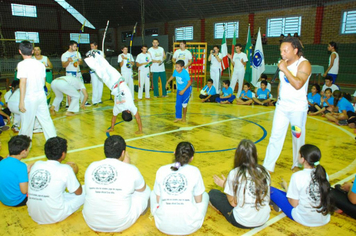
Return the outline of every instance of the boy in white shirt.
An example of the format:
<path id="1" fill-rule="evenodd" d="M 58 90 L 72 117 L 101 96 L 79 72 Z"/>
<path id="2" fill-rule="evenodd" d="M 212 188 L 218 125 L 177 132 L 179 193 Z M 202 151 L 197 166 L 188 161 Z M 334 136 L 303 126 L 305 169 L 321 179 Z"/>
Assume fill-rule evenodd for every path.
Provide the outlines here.
<path id="1" fill-rule="evenodd" d="M 186 48 L 186 41 L 184 40 L 180 42 L 180 49 L 176 50 L 173 55 L 173 60 L 172 58 L 173 63 L 175 63 L 180 60 L 183 60 L 184 62 L 184 69 L 185 69 L 189 72 L 188 68 L 192 63 L 192 56 L 191 52 L 187 49 Z"/>
<path id="2" fill-rule="evenodd" d="M 212 49 L 208 58 L 208 61 L 211 61 L 210 72 L 210 76 L 213 81 L 214 84 L 216 89 L 216 93 L 220 94 L 220 77 L 221 67 L 222 55 L 219 51 L 219 47 L 218 45 L 214 45 L 213 50 Z"/>
<path id="3" fill-rule="evenodd" d="M 147 45 L 143 45 L 141 49 L 142 53 L 139 54 L 136 59 L 136 66 L 138 67 L 139 87 L 138 95 L 138 99 L 141 100 L 143 95 L 143 88 L 145 85 L 145 97 L 146 99 L 150 99 L 150 92 L 149 94 L 150 86 L 150 70 L 149 66 L 150 66 L 152 60 L 150 54 L 147 53 Z"/>
<path id="4" fill-rule="evenodd" d="M 332 90 L 332 93 L 337 90 L 340 90 L 339 86 L 335 84 L 332 83 L 333 79 L 333 77 L 329 75 L 328 74 L 325 78 L 325 84 L 324 84 L 320 93 L 321 96 L 323 96 L 326 89 L 329 88 Z"/>
<path id="5" fill-rule="evenodd" d="M 67 164 L 60 164 L 66 158 L 67 150 L 67 142 L 65 139 L 58 137 L 54 137 L 46 141 L 45 148 L 45 153 L 48 160 L 46 161 L 37 161 L 32 167 L 29 176 L 29 183 L 28 200 L 27 204 L 29 214 L 33 220 L 39 224 L 50 224 L 62 221 L 79 209 L 84 202 L 85 196 L 83 192 L 82 187 L 76 177 L 76 173 L 78 172 L 78 168 L 76 164 L 68 161 Z M 64 190 L 67 189 L 68 193 Z"/>
<path id="6" fill-rule="evenodd" d="M 132 226 L 140 216 L 145 212 L 148 207 L 148 202 L 150 195 L 150 189 L 146 184 L 139 170 L 135 166 L 130 164 L 130 159 L 126 149 L 126 142 L 121 136 L 115 135 L 106 139 L 104 146 L 104 150 L 106 159 L 94 162 L 87 168 L 85 175 L 85 190 L 86 196 L 83 211 L 83 215 L 86 222 L 92 230 L 102 232 L 120 232 Z"/>
<path id="7" fill-rule="evenodd" d="M 129 47 L 125 46 L 122 48 L 122 52 L 118 57 L 118 63 L 120 64 L 121 70 L 121 75 L 124 77 L 125 81 L 130 89 L 133 100 L 134 98 L 134 92 L 133 73 L 132 68 L 134 65 L 134 59 L 132 55 L 133 54 L 128 53 L 128 48 Z"/>

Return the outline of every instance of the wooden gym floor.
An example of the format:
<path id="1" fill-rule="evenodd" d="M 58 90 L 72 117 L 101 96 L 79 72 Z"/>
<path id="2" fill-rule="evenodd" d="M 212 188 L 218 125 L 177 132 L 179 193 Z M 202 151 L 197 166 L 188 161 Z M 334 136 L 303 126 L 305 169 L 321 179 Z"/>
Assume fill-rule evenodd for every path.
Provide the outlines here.
<path id="1" fill-rule="evenodd" d="M 187 123 L 173 123 L 175 108 L 175 93 L 170 93 L 168 98 L 160 98 L 135 102 L 142 118 L 144 135 L 134 135 L 137 128 L 136 122 L 123 123 L 119 117 L 113 134 L 118 134 L 124 137 L 129 146 L 127 149 L 131 157 L 131 163 L 138 167 L 148 185 L 153 188 L 156 172 L 159 167 L 172 162 L 174 149 L 180 141 L 189 141 L 193 143 L 197 152 L 191 164 L 197 166 L 201 171 L 207 192 L 213 188 L 217 188 L 213 181 L 212 174 L 222 174 L 226 176 L 233 167 L 234 150 L 241 139 L 248 138 L 256 142 L 260 164 L 263 161 L 270 134 L 274 111 L 274 107 L 226 105 L 200 103 L 197 90 L 193 88 L 194 93 L 188 107 Z M 110 125 L 113 101 L 109 99 L 109 90 L 104 87 L 103 104 L 87 108 L 74 117 L 66 117 L 64 107 L 52 118 L 56 127 L 58 135 L 67 139 L 69 152 L 65 161 L 72 161 L 77 163 L 79 167 L 78 179 L 84 185 L 84 172 L 90 163 L 104 158 L 103 145 L 106 135 L 105 131 Z M 354 133 L 351 129 L 334 125 L 321 117 L 308 117 L 307 126 L 306 142 L 317 145 L 322 151 L 321 164 L 326 168 L 332 184 L 340 183 L 353 179 L 356 169 Z M 327 226 L 313 228 L 305 227 L 285 217 L 283 213 L 271 212 L 270 220 L 261 228 L 246 230 L 235 228 L 226 221 L 224 217 L 209 207 L 203 226 L 193 235 L 351 235 L 355 235 L 356 220 L 342 214 L 335 214 L 331 217 L 331 221 Z M 51 225 L 39 225 L 30 218 L 27 211 L 27 207 L 13 208 L 0 204 L 0 235 L 86 235 L 115 235 L 110 233 L 98 233 L 93 231 L 86 225 L 81 212 L 82 208 L 62 222 Z M 281 155 L 277 163 L 275 171 L 272 175 L 272 185 L 278 187 L 282 177 L 288 181 L 293 173 L 290 169 L 292 162 L 292 144 L 290 131 L 288 132 Z M 121 233 L 123 235 L 163 235 L 156 228 L 149 211 L 145 215 L 140 217 L 132 227 Z M 32 163 L 38 160 L 45 160 L 43 148 L 45 141 L 43 134 L 33 134 L 33 146 L 25 163 Z M 7 141 L 15 134 L 10 130 L 0 134 L 2 145 L 1 156 L 7 156 Z M 86 85 L 90 93 L 92 85 Z"/>

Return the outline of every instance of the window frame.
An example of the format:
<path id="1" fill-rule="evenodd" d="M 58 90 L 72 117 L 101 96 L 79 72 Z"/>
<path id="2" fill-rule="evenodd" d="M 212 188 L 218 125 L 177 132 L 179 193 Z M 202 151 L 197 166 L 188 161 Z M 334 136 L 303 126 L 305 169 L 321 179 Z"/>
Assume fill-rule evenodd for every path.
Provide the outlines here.
<path id="1" fill-rule="evenodd" d="M 39 36 L 39 32 L 34 32 L 20 31 L 16 31 L 14 32 L 15 34 L 15 41 L 16 43 L 20 43 L 21 41 L 26 40 L 30 41 L 34 43 L 40 43 Z M 25 32 L 26 36 L 24 37 L 18 37 L 18 34 L 24 34 Z M 30 37 L 31 34 L 36 34 L 36 35 L 35 39 L 31 38 Z"/>
<path id="2" fill-rule="evenodd" d="M 70 40 L 73 40 L 80 44 L 90 44 L 90 34 L 88 33 L 70 33 Z M 82 39 L 86 39 L 87 38 L 82 36 L 88 36 L 87 39 L 87 41 L 86 41 Z M 79 40 L 79 35 L 81 35 L 80 38 L 80 42 L 77 41 L 79 41 L 78 38 Z"/>
<path id="3" fill-rule="evenodd" d="M 286 36 L 290 33 L 292 36 L 294 33 L 298 33 L 298 36 L 301 36 L 302 18 L 302 16 L 300 15 L 298 16 L 293 16 L 279 17 L 267 18 L 266 21 L 267 37 L 271 37 L 269 38 L 276 37 L 280 37 L 281 34 L 284 34 Z M 281 26 L 280 33 L 276 34 L 270 34 L 274 32 L 272 31 L 276 31 L 279 29 L 270 29 L 271 22 L 269 21 L 274 20 L 276 23 L 279 19 L 281 22 Z M 298 20 L 298 27 L 297 31 L 293 30 L 294 31 L 288 31 L 288 28 L 293 28 L 291 27 L 293 24 L 293 20 Z M 289 20 L 290 22 L 285 22 Z M 287 31 L 286 29 L 287 27 Z"/>
<path id="4" fill-rule="evenodd" d="M 214 39 L 222 39 L 223 37 L 223 33 L 224 31 L 222 31 L 221 36 L 217 36 L 217 24 L 225 24 L 225 34 L 226 39 L 232 39 L 234 34 L 234 29 L 233 24 L 237 24 L 235 25 L 236 31 L 236 39 L 239 38 L 239 22 L 237 19 L 236 21 L 222 22 L 218 22 L 214 23 Z M 230 27 L 231 27 L 232 32 L 229 31 Z M 226 26 L 227 24 L 227 28 Z M 230 25 L 232 26 L 229 26 Z"/>
<path id="5" fill-rule="evenodd" d="M 37 7 L 34 5 L 28 5 L 15 3 L 11 3 L 11 6 L 12 16 L 27 17 L 37 18 Z M 21 11 L 17 11 L 19 7 L 20 9 L 21 7 Z"/>
<path id="6" fill-rule="evenodd" d="M 340 34 L 345 35 L 356 34 L 356 9 L 351 9 L 353 10 L 346 10 L 342 12 L 341 22 L 340 33 Z M 354 17 L 350 19 L 347 19 L 347 16 L 344 16 L 350 12 L 352 12 L 354 15 Z M 347 28 L 349 27 L 353 27 L 354 29 L 353 31 L 349 32 L 347 32 Z M 347 20 L 351 21 L 350 25 L 346 25 L 348 24 Z"/>
<path id="7" fill-rule="evenodd" d="M 185 41 L 190 41 L 194 40 L 194 26 L 192 25 L 188 25 L 190 26 L 186 26 L 176 27 L 175 30 L 175 40 L 178 41 L 187 40 Z M 183 31 L 183 36 L 182 38 L 178 38 L 177 35 L 177 30 L 180 30 L 181 28 L 184 32 Z M 187 38 L 186 35 L 187 32 L 185 31 L 189 30 L 190 27 L 191 29 L 191 38 Z"/>

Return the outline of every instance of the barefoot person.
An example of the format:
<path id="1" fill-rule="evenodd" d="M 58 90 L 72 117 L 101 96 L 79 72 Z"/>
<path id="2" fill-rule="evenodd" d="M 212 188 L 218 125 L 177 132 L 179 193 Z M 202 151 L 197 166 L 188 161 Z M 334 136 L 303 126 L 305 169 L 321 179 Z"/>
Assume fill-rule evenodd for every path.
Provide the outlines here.
<path id="1" fill-rule="evenodd" d="M 279 61 L 278 66 L 280 70 L 279 75 L 280 83 L 278 87 L 279 95 L 274 116 L 272 130 L 263 165 L 268 171 L 273 172 L 275 167 L 275 164 L 281 152 L 288 127 L 290 123 L 293 136 L 293 160 L 292 169 L 298 166 L 298 152 L 300 148 L 305 142 L 305 127 L 308 107 L 307 96 L 308 83 L 311 73 L 311 65 L 303 56 L 302 45 L 298 38 L 289 37 L 284 39 L 280 47 L 280 49 L 282 60 Z"/>
<path id="2" fill-rule="evenodd" d="M 167 82 L 165 87 L 168 87 L 170 81 L 175 77 L 177 82 L 177 92 L 176 107 L 175 105 L 176 111 L 176 119 L 174 122 L 182 121 L 185 122 L 186 120 L 187 107 L 190 97 L 192 90 L 191 83 L 192 85 L 188 71 L 184 68 L 184 61 L 180 60 L 176 61 L 175 69 L 173 73 L 173 74 Z M 182 116 L 182 107 L 183 109 L 183 119 Z"/>

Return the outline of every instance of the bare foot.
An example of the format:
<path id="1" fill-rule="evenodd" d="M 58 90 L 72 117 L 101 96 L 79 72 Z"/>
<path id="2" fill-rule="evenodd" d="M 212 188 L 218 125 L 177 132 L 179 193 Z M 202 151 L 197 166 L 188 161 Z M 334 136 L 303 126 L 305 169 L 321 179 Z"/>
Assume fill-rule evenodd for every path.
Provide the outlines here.
<path id="1" fill-rule="evenodd" d="M 67 116 L 75 116 L 75 113 L 71 112 L 68 112 L 67 110 L 66 115 Z"/>
<path id="2" fill-rule="evenodd" d="M 335 121 L 335 124 L 339 126 L 340 126 L 339 121 Z"/>
<path id="3" fill-rule="evenodd" d="M 227 101 L 222 101 L 219 103 L 223 104 L 227 104 L 229 102 Z"/>
<path id="4" fill-rule="evenodd" d="M 185 117 L 184 119 L 180 120 L 185 123 L 186 121 Z"/>
<path id="5" fill-rule="evenodd" d="M 173 122 L 176 123 L 182 121 L 182 119 L 177 119 Z"/>
<path id="6" fill-rule="evenodd" d="M 50 109 L 50 113 L 52 116 L 56 115 L 56 113 L 54 109 Z"/>
<path id="7" fill-rule="evenodd" d="M 143 134 L 143 132 L 139 130 L 134 133 L 136 134 Z"/>
<path id="8" fill-rule="evenodd" d="M 150 100 L 152 98 L 145 98 L 146 100 Z"/>

